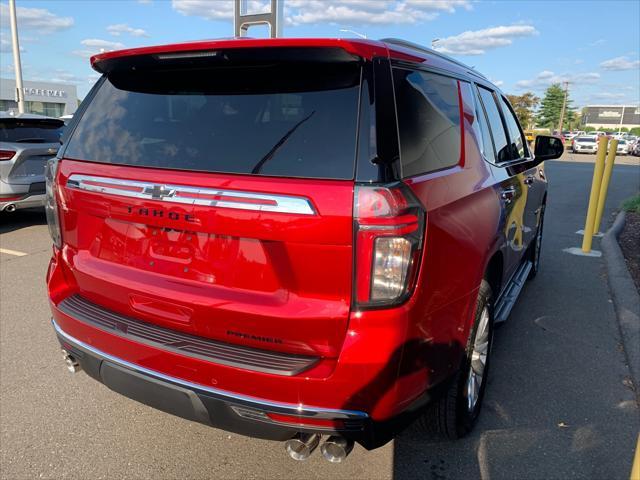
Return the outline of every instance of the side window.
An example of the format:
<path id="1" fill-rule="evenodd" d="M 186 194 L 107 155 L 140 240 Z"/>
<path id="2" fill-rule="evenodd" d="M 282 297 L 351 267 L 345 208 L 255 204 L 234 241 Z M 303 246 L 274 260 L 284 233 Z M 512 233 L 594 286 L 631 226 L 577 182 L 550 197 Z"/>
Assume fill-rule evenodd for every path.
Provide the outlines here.
<path id="1" fill-rule="evenodd" d="M 521 159 L 527 157 L 528 153 L 525 141 L 517 120 L 510 106 L 501 95 L 499 101 L 501 105 L 506 124 L 509 134 L 510 141 L 511 159 Z"/>
<path id="2" fill-rule="evenodd" d="M 477 135 L 481 144 L 480 149 L 486 160 L 492 163 L 496 163 L 496 158 L 493 140 L 491 136 L 491 133 L 484 110 L 479 98 L 477 90 L 474 87 L 474 93 L 473 98 L 474 98 L 476 122 L 474 122 L 474 127 L 477 123 L 476 132 L 478 129 Z"/>
<path id="3" fill-rule="evenodd" d="M 494 141 L 495 149 L 497 156 L 497 162 L 504 162 L 510 160 L 509 145 L 502 121 L 501 115 L 495 100 L 493 93 L 489 90 L 482 87 L 478 87 L 479 94 L 483 103 Z"/>
<path id="4" fill-rule="evenodd" d="M 404 176 L 408 177 L 453 166 L 459 163 L 461 138 L 460 127 L 460 110 L 457 80 L 436 74 L 402 69 L 394 69 L 394 85 L 399 128 L 401 162 Z"/>

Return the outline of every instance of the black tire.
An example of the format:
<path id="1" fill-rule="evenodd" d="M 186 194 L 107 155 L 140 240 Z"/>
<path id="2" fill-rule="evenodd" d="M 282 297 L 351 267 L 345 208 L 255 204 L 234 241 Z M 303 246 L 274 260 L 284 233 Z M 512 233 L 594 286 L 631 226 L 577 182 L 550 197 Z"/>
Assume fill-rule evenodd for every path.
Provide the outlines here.
<path id="1" fill-rule="evenodd" d="M 418 429 L 453 440 L 460 438 L 468 434 L 473 428 L 479 416 L 487 383 L 487 376 L 489 372 L 491 347 L 493 343 L 493 327 L 492 290 L 487 281 L 483 279 L 479 291 L 474 322 L 466 349 L 466 354 L 458 371 L 441 396 L 431 403 L 417 421 Z M 479 325 L 486 310 L 488 317 L 488 338 L 486 358 L 481 382 L 476 401 L 470 410 L 469 406 L 469 397 L 467 393 L 467 387 L 471 372 L 473 352 Z"/>
<path id="2" fill-rule="evenodd" d="M 543 236 L 544 217 L 545 213 L 546 206 L 546 202 L 541 205 L 540 218 L 539 224 L 536 233 L 533 243 L 529 250 L 529 259 L 532 263 L 532 268 L 528 276 L 528 280 L 534 279 L 538 273 L 540 268 L 540 258 Z"/>

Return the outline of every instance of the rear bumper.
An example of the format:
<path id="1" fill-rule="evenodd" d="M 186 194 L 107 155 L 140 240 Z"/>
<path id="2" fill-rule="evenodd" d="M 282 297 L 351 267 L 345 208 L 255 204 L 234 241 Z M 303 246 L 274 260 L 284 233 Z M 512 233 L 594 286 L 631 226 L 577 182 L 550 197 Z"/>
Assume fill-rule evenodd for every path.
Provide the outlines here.
<path id="1" fill-rule="evenodd" d="M 74 356 L 87 374 L 118 393 L 155 408 L 180 417 L 225 430 L 253 437 L 280 441 L 288 439 L 301 431 L 327 434 L 336 433 L 357 441 L 370 448 L 374 446 L 372 439 L 381 435 L 374 433 L 376 426 L 366 413 L 358 411 L 331 409 L 279 402 L 238 394 L 193 383 L 136 365 L 97 349 L 71 336 L 52 319 L 53 326 L 61 346 Z M 311 428 L 301 425 L 277 423 L 269 419 L 268 413 L 318 420 L 339 420 L 345 425 L 344 429 L 318 427 Z"/>
<path id="2" fill-rule="evenodd" d="M 36 195 L 31 195 L 23 197 L 19 199 L 13 200 L 0 200 L 0 211 L 4 211 L 8 206 L 14 206 L 15 210 L 28 208 L 32 208 L 43 207 L 45 204 L 45 194 L 38 194 Z"/>

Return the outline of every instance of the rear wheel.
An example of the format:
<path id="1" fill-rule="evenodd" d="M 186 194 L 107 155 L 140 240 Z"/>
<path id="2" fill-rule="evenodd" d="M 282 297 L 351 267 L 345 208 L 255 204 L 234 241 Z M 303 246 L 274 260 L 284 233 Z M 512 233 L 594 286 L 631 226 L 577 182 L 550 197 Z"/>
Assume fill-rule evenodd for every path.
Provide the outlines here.
<path id="1" fill-rule="evenodd" d="M 493 313 L 491 305 L 492 292 L 488 282 L 483 279 L 477 301 L 474 323 L 467 347 L 465 357 L 460 368 L 455 377 L 441 397 L 433 402 L 419 419 L 417 424 L 423 429 L 443 436 L 450 439 L 456 439 L 464 436 L 472 430 L 479 416 L 486 387 L 490 356 L 493 339 Z"/>

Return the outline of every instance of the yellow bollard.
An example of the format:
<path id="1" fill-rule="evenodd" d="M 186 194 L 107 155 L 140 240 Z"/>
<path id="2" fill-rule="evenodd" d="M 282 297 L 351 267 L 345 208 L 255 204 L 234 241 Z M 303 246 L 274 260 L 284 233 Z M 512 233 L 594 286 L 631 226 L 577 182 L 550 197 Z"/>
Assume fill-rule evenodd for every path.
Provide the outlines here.
<path id="1" fill-rule="evenodd" d="M 609 152 L 607 158 L 603 177 L 599 193 L 593 233 L 595 234 L 599 232 L 607 196 L 611 176 L 615 160 L 618 143 L 618 139 L 613 139 L 609 145 Z"/>
<path id="2" fill-rule="evenodd" d="M 636 448 L 632 470 L 630 477 L 630 480 L 640 480 L 640 434 L 637 443 Z"/>
<path id="3" fill-rule="evenodd" d="M 582 248 L 582 253 L 589 253 L 591 250 L 594 225 L 597 205 L 605 163 L 605 158 L 607 151 L 608 137 L 602 136 L 599 141 L 598 145 L 598 149 L 594 171 L 586 221 L 585 224 Z"/>

